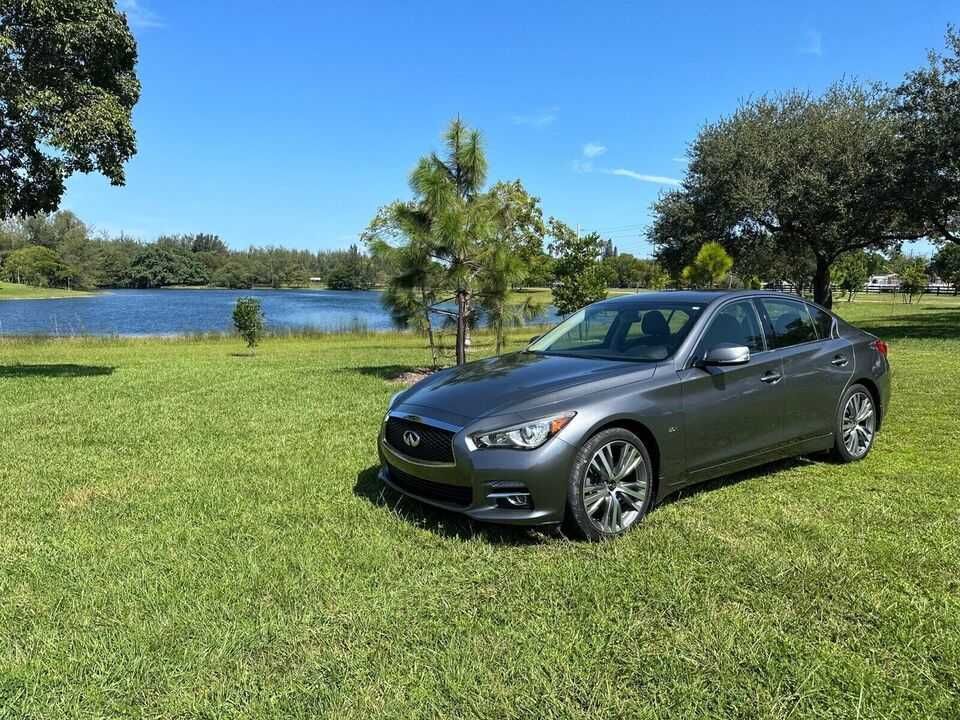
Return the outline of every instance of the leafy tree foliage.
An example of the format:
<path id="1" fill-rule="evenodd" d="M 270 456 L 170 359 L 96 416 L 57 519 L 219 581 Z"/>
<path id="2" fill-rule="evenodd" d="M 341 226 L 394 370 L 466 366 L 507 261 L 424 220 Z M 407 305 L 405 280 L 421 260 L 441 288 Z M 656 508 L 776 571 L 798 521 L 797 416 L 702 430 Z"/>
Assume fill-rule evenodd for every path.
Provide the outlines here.
<path id="1" fill-rule="evenodd" d="M 733 260 L 723 247 L 718 242 L 708 242 L 701 247 L 692 263 L 684 268 L 682 275 L 684 281 L 692 287 L 711 288 L 716 286 L 723 282 L 733 265 Z"/>
<path id="2" fill-rule="evenodd" d="M 372 260 L 361 253 L 356 245 L 351 245 L 347 252 L 341 254 L 326 275 L 326 283 L 329 288 L 336 290 L 365 290 L 370 288 L 375 284 L 376 276 Z"/>
<path id="3" fill-rule="evenodd" d="M 552 218 L 548 222 L 550 241 L 550 250 L 555 256 L 554 281 L 552 287 L 554 304 L 560 314 L 568 315 L 585 306 L 605 298 L 607 293 L 608 273 L 601 260 L 605 244 L 597 232 L 580 236 L 571 228 L 559 220 Z"/>
<path id="4" fill-rule="evenodd" d="M 255 352 L 256 346 L 262 338 L 265 332 L 265 320 L 260 299 L 250 297 L 243 297 L 236 300 L 232 315 L 235 328 L 252 352 Z"/>
<path id="5" fill-rule="evenodd" d="M 140 85 L 135 73 L 137 48 L 124 16 L 108 0 L 0 0 L 0 195 L 0 218 L 55 210 L 63 193 L 66 178 L 76 172 L 101 172 L 116 186 L 124 183 L 124 163 L 135 153 L 135 136 L 131 120 L 131 112 L 140 95 Z"/>
<path id="6" fill-rule="evenodd" d="M 214 286 L 235 289 L 251 289 L 256 285 L 257 275 L 248 256 L 244 254 L 239 254 L 230 257 L 214 272 L 211 278 L 211 282 Z"/>
<path id="7" fill-rule="evenodd" d="M 37 245 L 31 245 L 13 251 L 8 254 L 3 265 L 3 274 L 9 281 L 44 287 L 58 284 L 67 275 L 67 269 L 54 251 L 46 247 Z"/>
<path id="8" fill-rule="evenodd" d="M 100 287 L 157 287 L 167 284 L 209 284 L 232 288 L 304 286 L 312 276 L 343 289 L 366 288 L 385 279 L 389 271 L 381 260 L 361 253 L 356 245 L 346 250 L 312 252 L 271 246 L 232 251 L 218 235 L 207 233 L 162 235 L 154 243 L 146 244 L 123 235 L 114 238 L 96 234 L 70 211 L 59 211 L 51 215 L 39 215 L 0 222 L 0 268 L 5 254 L 28 245 L 49 248 L 64 266 L 63 272 L 49 279 L 50 283 L 85 289 Z"/>
<path id="9" fill-rule="evenodd" d="M 922 236 L 922 231 L 907 217 L 897 192 L 899 159 L 898 128 L 890 110 L 890 97 L 880 88 L 839 83 L 819 97 L 797 92 L 753 100 L 742 105 L 733 115 L 703 128 L 690 151 L 691 162 L 682 188 L 665 196 L 656 204 L 657 217 L 649 235 L 663 264 L 674 269 L 701 239 L 718 240 L 737 260 L 767 247 L 783 257 L 811 263 L 814 300 L 827 306 L 831 305 L 830 267 L 841 254 L 863 248 L 881 249 Z"/>
<path id="10" fill-rule="evenodd" d="M 946 244 L 938 250 L 932 261 L 931 266 L 932 271 L 938 275 L 943 281 L 951 284 L 954 290 L 954 294 L 960 293 L 960 244 Z"/>
<path id="11" fill-rule="evenodd" d="M 848 303 L 853 300 L 857 292 L 862 291 L 870 276 L 870 271 L 868 263 L 868 254 L 864 251 L 858 251 L 842 255 L 834 265 L 831 272 L 832 282 L 847 294 Z"/>
<path id="12" fill-rule="evenodd" d="M 899 190 L 902 202 L 914 220 L 923 227 L 930 238 L 960 243 L 960 36 L 954 27 L 947 30 L 947 54 L 930 53 L 927 66 L 908 74 L 895 93 L 895 111 L 904 148 Z"/>
<path id="13" fill-rule="evenodd" d="M 140 288 L 155 288 L 176 285 L 205 285 L 209 280 L 205 267 L 196 259 L 190 255 L 162 245 L 155 244 L 142 247 L 132 258 L 130 270 L 130 286 Z"/>
<path id="14" fill-rule="evenodd" d="M 522 264 L 516 268 L 515 284 L 533 284 L 530 279 L 537 279 L 537 263 L 544 258 L 543 243 L 546 230 L 539 198 L 529 194 L 519 179 L 511 182 L 499 182 L 494 184 L 489 191 L 489 196 L 493 203 L 497 214 L 496 223 L 497 242 L 504 247 Z"/>
<path id="15" fill-rule="evenodd" d="M 607 249 L 604 253 L 603 264 L 606 269 L 609 286 L 619 288 L 642 288 L 658 290 L 663 289 L 669 282 L 669 277 L 663 268 L 653 260 L 637 258 L 630 253 L 621 253 L 614 247 L 611 252 L 607 252 L 611 246 L 608 241 Z"/>
<path id="16" fill-rule="evenodd" d="M 898 272 L 900 283 L 900 292 L 905 302 L 912 304 L 915 298 L 922 296 L 928 285 L 929 279 L 926 273 L 926 262 L 921 258 L 911 258 L 904 263 Z"/>

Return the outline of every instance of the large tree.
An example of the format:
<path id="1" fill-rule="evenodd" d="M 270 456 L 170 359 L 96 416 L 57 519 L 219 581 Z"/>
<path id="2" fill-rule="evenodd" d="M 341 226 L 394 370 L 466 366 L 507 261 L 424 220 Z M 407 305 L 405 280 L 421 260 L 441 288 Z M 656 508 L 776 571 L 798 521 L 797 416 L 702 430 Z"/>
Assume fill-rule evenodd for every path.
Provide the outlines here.
<path id="1" fill-rule="evenodd" d="M 135 153 L 135 139 L 130 115 L 141 91 L 135 71 L 137 48 L 124 15 L 118 11 L 111 0 L 0 0 L 0 218 L 53 211 L 58 206 L 68 175 L 98 171 L 116 185 L 124 183 L 124 163 Z"/>
<path id="2" fill-rule="evenodd" d="M 674 257 L 690 252 L 699 239 L 720 241 L 737 260 L 761 248 L 774 248 L 778 254 L 801 261 L 811 259 L 814 300 L 827 306 L 831 305 L 830 267 L 842 253 L 864 248 L 882 249 L 924 234 L 906 215 L 903 200 L 898 195 L 899 139 L 888 93 L 880 88 L 838 83 L 819 97 L 797 92 L 745 102 L 733 115 L 704 128 L 690 150 L 691 161 L 682 188 L 661 200 L 656 207 L 658 215 L 649 235 L 666 267 L 677 267 Z"/>
<path id="3" fill-rule="evenodd" d="M 951 26 L 947 32 L 947 54 L 930 53 L 926 66 L 908 74 L 896 91 L 896 113 L 903 142 L 904 160 L 901 175 L 900 194 L 915 220 L 924 226 L 928 235 L 936 240 L 960 243 L 960 34 Z"/>

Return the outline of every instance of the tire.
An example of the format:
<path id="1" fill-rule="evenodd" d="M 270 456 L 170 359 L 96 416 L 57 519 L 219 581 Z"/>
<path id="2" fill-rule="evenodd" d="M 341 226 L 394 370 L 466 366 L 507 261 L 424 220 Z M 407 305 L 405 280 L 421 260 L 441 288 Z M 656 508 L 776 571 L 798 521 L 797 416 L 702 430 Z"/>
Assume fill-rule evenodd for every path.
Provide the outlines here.
<path id="1" fill-rule="evenodd" d="M 634 434 L 623 428 L 611 428 L 597 433 L 585 442 L 578 452 L 568 479 L 567 507 L 564 528 L 567 533 L 591 541 L 598 541 L 618 537 L 640 523 L 652 504 L 654 483 L 653 468 L 649 453 L 641 440 Z"/>
<path id="2" fill-rule="evenodd" d="M 834 446 L 832 455 L 835 460 L 842 463 L 849 463 L 864 459 L 872 449 L 876 436 L 878 414 L 875 400 L 870 392 L 864 385 L 857 383 L 850 386 L 842 396 L 837 408 L 834 427 Z"/>

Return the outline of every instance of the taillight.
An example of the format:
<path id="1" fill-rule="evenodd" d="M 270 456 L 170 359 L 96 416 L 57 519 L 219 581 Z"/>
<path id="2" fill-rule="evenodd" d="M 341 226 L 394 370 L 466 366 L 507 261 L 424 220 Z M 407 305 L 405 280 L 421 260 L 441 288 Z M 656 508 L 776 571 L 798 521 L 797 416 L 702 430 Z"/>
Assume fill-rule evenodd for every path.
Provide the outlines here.
<path id="1" fill-rule="evenodd" d="M 887 357 L 888 353 L 888 346 L 886 342 L 880 339 L 876 339 L 871 343 L 871 347 L 873 348 L 885 357 Z"/>

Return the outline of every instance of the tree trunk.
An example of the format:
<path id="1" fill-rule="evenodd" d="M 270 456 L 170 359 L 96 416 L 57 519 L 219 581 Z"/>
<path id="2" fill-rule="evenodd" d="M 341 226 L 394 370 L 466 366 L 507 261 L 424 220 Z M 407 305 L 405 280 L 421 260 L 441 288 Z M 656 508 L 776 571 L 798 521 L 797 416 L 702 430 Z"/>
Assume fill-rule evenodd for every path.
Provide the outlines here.
<path id="1" fill-rule="evenodd" d="M 456 361 L 458 365 L 464 364 L 466 360 L 467 311 L 467 291 L 462 289 L 457 292 L 456 298 L 457 300 L 457 322 L 456 345 Z"/>
<path id="2" fill-rule="evenodd" d="M 426 312 L 426 326 L 432 361 L 432 369 L 436 370 L 439 366 L 439 362 L 432 325 L 429 309 Z"/>
<path id="3" fill-rule="evenodd" d="M 816 269 L 814 274 L 813 283 L 814 301 L 829 310 L 832 306 L 832 292 L 830 280 L 830 260 L 824 256 L 818 255 L 816 259 Z"/>

